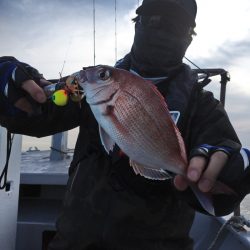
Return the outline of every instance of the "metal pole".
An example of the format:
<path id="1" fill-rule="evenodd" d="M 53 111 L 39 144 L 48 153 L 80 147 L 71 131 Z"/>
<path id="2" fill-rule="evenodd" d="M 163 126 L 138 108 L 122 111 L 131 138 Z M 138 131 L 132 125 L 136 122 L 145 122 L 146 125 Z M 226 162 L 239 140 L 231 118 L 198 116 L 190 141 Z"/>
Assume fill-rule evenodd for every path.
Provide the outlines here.
<path id="1" fill-rule="evenodd" d="M 228 73 L 228 71 L 227 73 L 226 71 L 221 74 L 221 82 L 220 80 L 221 85 L 220 98 L 220 102 L 221 102 L 224 107 L 225 105 L 226 89 L 227 82 L 230 81 L 230 77 Z M 240 204 L 234 211 L 234 216 L 240 216 L 241 214 Z"/>
<path id="2" fill-rule="evenodd" d="M 117 61 L 117 1 L 115 0 L 115 64 Z"/>
<path id="3" fill-rule="evenodd" d="M 96 61 L 96 31 L 95 29 L 96 25 L 95 21 L 96 22 L 95 6 L 95 0 L 93 0 L 93 63 L 95 67 Z"/>
<path id="4" fill-rule="evenodd" d="M 220 98 L 220 102 L 221 102 L 223 106 L 225 106 L 225 102 L 226 90 L 226 83 L 221 83 Z"/>
<path id="5" fill-rule="evenodd" d="M 223 105 L 224 106 L 225 106 L 225 102 L 226 90 L 226 86 L 228 81 L 230 81 L 230 77 L 227 71 L 226 71 L 222 73 L 221 76 L 221 82 L 220 80 L 221 85 L 220 98 L 220 100 Z"/>
<path id="6" fill-rule="evenodd" d="M 51 147 L 50 156 L 50 160 L 53 161 L 57 161 L 65 159 L 65 158 L 67 155 L 67 140 L 68 132 L 66 131 L 67 132 L 58 133 L 53 135 L 52 138 Z"/>

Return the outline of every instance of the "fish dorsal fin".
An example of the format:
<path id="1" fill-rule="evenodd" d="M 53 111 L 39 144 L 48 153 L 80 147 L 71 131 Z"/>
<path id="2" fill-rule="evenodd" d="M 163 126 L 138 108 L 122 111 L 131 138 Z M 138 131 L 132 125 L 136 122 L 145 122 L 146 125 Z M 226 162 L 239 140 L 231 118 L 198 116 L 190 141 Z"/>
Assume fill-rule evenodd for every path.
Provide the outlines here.
<path id="1" fill-rule="evenodd" d="M 105 149 L 108 154 L 109 154 L 111 150 L 112 152 L 115 145 L 115 142 L 114 141 L 104 130 L 100 125 L 99 128 L 99 133 L 102 144 L 103 145 Z"/>
<path id="2" fill-rule="evenodd" d="M 131 165 L 133 169 L 136 174 L 139 174 L 144 177 L 148 179 L 155 180 L 164 180 L 172 178 L 172 176 L 165 171 L 161 169 L 161 170 L 152 169 L 144 166 L 132 160 L 130 160 L 130 167 Z"/>

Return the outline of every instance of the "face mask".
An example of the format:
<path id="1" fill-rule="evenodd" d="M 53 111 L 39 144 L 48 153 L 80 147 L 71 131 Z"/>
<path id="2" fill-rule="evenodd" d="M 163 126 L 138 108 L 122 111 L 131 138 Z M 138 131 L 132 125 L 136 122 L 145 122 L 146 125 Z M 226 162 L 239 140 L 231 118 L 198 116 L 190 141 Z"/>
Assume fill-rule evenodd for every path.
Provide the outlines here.
<path id="1" fill-rule="evenodd" d="M 135 25 L 135 31 L 134 42 L 131 51 L 131 68 L 138 72 L 140 74 L 144 76 L 160 76 L 165 75 L 171 70 L 176 68 L 182 64 L 182 60 L 184 56 L 186 51 L 192 40 L 191 35 L 185 34 L 179 34 L 174 32 L 170 29 L 172 26 L 164 27 L 166 28 L 158 27 L 154 27 L 154 25 L 145 25 L 138 21 L 137 21 Z"/>

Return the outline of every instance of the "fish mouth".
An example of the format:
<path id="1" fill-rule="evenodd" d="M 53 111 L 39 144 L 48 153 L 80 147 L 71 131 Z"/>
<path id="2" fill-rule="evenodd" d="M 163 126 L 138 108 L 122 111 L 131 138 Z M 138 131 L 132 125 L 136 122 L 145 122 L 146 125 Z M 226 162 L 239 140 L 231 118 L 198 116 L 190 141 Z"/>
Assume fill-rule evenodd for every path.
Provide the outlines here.
<path id="1" fill-rule="evenodd" d="M 104 104 L 109 102 L 113 100 L 114 97 L 118 91 L 118 89 L 114 91 L 109 97 L 109 98 L 95 102 L 91 103 L 88 103 L 93 106 Z M 96 93 L 97 95 L 100 91 Z"/>
<path id="2" fill-rule="evenodd" d="M 80 70 L 77 75 L 77 80 L 78 80 L 80 84 L 85 82 L 88 81 L 87 74 L 86 76 L 86 71 L 84 70 Z"/>

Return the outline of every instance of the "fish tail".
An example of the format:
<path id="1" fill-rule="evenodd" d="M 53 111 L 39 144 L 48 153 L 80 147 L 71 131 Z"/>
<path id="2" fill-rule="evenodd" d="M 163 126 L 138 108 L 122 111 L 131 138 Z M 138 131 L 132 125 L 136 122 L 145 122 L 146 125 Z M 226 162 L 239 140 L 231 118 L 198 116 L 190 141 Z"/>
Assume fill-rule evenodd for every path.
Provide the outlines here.
<path id="1" fill-rule="evenodd" d="M 190 185 L 192 190 L 200 203 L 203 209 L 209 213 L 211 215 L 215 216 L 215 212 L 211 193 L 204 193 L 201 191 L 199 189 L 196 185 Z"/>
<path id="2" fill-rule="evenodd" d="M 208 212 L 211 215 L 215 216 L 215 214 L 212 196 L 218 194 L 231 195 L 238 196 L 238 195 L 232 188 L 225 184 L 219 181 L 216 181 L 214 186 L 212 190 L 206 193 L 203 192 L 199 189 L 197 185 L 191 184 L 190 185 L 191 188 L 197 198 L 204 210 Z"/>

